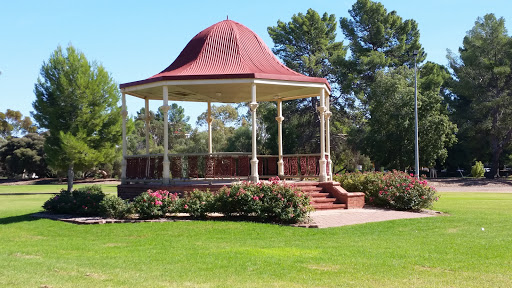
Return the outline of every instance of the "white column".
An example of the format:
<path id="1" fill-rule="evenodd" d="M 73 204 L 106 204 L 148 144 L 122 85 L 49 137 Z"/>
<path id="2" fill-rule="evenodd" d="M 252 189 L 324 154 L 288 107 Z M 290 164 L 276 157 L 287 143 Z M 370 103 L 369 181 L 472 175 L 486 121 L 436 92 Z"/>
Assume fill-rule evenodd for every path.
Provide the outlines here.
<path id="1" fill-rule="evenodd" d="M 167 86 L 163 86 L 163 101 L 162 112 L 164 113 L 163 117 L 164 123 L 164 143 L 163 176 L 163 184 L 169 184 L 170 164 L 168 156 L 168 113 L 169 109 L 168 102 L 168 88 Z"/>
<path id="2" fill-rule="evenodd" d="M 282 123 L 284 119 L 282 115 L 282 101 L 278 99 L 277 104 L 277 112 L 278 116 L 275 118 L 278 124 L 278 158 L 279 156 L 278 163 L 278 176 L 281 178 L 285 177 L 284 176 L 284 170 L 283 153 L 282 132 Z"/>
<path id="3" fill-rule="evenodd" d="M 256 116 L 256 112 L 258 105 L 256 101 L 256 84 L 252 83 L 251 96 L 252 101 L 249 105 L 251 110 L 252 116 L 252 158 L 250 162 L 251 164 L 251 170 L 250 181 L 255 182 L 259 181 L 258 169 L 257 148 L 257 129 Z"/>
<path id="4" fill-rule="evenodd" d="M 213 153 L 212 138 L 212 122 L 213 120 L 211 114 L 211 102 L 208 102 L 207 120 L 208 126 L 208 153 Z"/>
<path id="5" fill-rule="evenodd" d="M 126 184 L 126 175 L 127 163 L 126 159 L 127 153 L 126 132 L 126 119 L 127 115 L 126 98 L 125 93 L 122 93 L 122 108 L 121 112 L 122 120 L 122 156 L 123 154 L 122 163 L 122 167 L 121 182 L 122 184 Z"/>
<path id="6" fill-rule="evenodd" d="M 325 96 L 325 102 L 326 110 L 325 114 L 326 120 L 325 126 L 326 124 L 325 132 L 326 130 L 326 152 L 328 156 L 327 167 L 329 174 L 327 177 L 328 179 L 326 180 L 332 181 L 332 163 L 331 159 L 330 138 L 330 120 L 329 120 L 332 114 L 330 110 L 330 95 L 328 94 L 326 98 Z"/>
<path id="7" fill-rule="evenodd" d="M 145 97 L 145 112 L 144 116 L 145 122 L 145 145 L 146 155 L 150 154 L 149 149 L 149 125 L 150 121 L 149 104 L 149 99 Z M 150 174 L 150 160 L 149 156 L 147 156 L 145 176 L 148 177 Z"/>
<path id="8" fill-rule="evenodd" d="M 149 104 L 149 99 L 147 98 L 145 98 L 145 113 L 144 117 L 145 123 L 145 140 L 146 146 L 145 144 L 146 150 L 146 154 L 149 154 L 149 125 L 150 121 Z"/>
<path id="9" fill-rule="evenodd" d="M 320 169 L 319 182 L 323 182 L 327 181 L 326 169 L 325 150 L 325 102 L 324 89 L 321 90 L 320 99 L 320 106 L 316 109 L 318 109 L 320 116 L 320 144 L 321 148 L 319 164 L 320 165 Z"/>

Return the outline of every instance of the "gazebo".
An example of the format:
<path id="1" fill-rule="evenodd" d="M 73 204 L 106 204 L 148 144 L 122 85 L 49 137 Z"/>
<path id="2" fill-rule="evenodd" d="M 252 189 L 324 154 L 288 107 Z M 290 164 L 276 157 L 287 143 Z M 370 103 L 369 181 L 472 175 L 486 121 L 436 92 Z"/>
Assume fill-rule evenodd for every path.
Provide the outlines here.
<path id="1" fill-rule="evenodd" d="M 147 79 L 121 84 L 122 99 L 123 141 L 122 184 L 146 181 L 168 184 L 174 179 L 209 178 L 246 178 L 254 182 L 259 181 L 261 172 L 270 176 L 311 178 L 315 176 L 321 183 L 330 180 L 331 176 L 329 121 L 330 114 L 329 105 L 330 85 L 326 79 L 306 76 L 289 69 L 280 62 L 258 35 L 243 25 L 231 20 L 224 20 L 209 27 L 193 37 L 173 63 L 161 72 Z M 150 155 L 147 147 L 145 155 L 127 155 L 126 138 L 126 94 L 144 99 L 147 112 L 150 100 L 162 101 L 161 109 L 166 115 L 169 109 L 168 101 L 208 102 L 208 152 L 203 155 L 169 155 L 168 150 L 168 117 L 164 117 L 164 155 Z M 319 96 L 320 136 L 320 153 L 305 155 L 283 155 L 282 142 L 282 127 L 284 119 L 282 115 L 282 101 Z M 211 104 L 216 102 L 225 103 L 244 103 L 248 102 L 252 116 L 252 153 L 213 153 L 212 145 L 211 114 Z M 278 144 L 279 155 L 258 155 L 256 143 L 257 131 L 257 114 L 258 102 L 273 101 L 277 102 Z M 148 145 L 148 129 L 149 119 L 146 115 L 146 148 Z M 203 173 L 197 172 L 198 166 L 205 167 Z M 198 161 L 199 157 L 204 160 L 202 166 Z"/>

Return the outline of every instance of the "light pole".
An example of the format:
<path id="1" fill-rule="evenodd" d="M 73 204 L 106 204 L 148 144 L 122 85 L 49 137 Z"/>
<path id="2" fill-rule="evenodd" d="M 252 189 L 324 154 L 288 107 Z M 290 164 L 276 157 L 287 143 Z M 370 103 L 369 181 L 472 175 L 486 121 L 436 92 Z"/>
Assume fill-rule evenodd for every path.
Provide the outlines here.
<path id="1" fill-rule="evenodd" d="M 414 57 L 414 61 L 415 83 L 415 96 L 414 100 L 415 116 L 415 177 L 419 180 L 419 152 L 418 131 L 418 116 L 417 95 L 417 62 L 418 50 L 414 50 L 413 53 Z"/>

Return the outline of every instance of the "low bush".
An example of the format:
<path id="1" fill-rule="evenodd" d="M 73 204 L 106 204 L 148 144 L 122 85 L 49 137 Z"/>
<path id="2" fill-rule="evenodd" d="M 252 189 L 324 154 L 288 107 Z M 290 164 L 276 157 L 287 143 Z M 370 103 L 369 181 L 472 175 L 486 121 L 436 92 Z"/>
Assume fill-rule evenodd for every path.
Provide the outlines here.
<path id="1" fill-rule="evenodd" d="M 414 177 L 404 172 L 394 171 L 390 172 L 372 172 L 360 173 L 360 172 L 335 175 L 332 180 L 340 182 L 341 186 L 349 192 L 365 192 L 365 203 L 379 207 L 383 207 L 398 210 L 419 210 L 431 207 L 434 201 L 438 200 L 435 189 L 427 184 L 427 180 L 418 180 Z"/>
<path id="2" fill-rule="evenodd" d="M 480 161 L 476 161 L 475 165 L 473 165 L 471 169 L 471 173 L 473 177 L 478 178 L 484 177 L 485 172 L 483 163 Z"/>
<path id="3" fill-rule="evenodd" d="M 100 215 L 104 217 L 118 219 L 124 219 L 133 214 L 133 207 L 130 201 L 124 200 L 119 197 L 112 195 L 107 195 L 100 203 Z"/>
<path id="4" fill-rule="evenodd" d="M 105 197 L 105 195 L 99 185 L 94 185 L 90 186 L 85 186 L 71 192 L 71 193 L 64 189 L 44 203 L 43 208 L 49 212 L 67 214 L 75 214 L 89 216 L 99 215 L 100 203 Z"/>
<path id="5" fill-rule="evenodd" d="M 196 189 L 186 194 L 185 199 L 181 202 L 182 212 L 187 213 L 194 218 L 206 218 L 207 214 L 213 212 L 217 212 L 215 208 L 214 196 L 209 190 L 205 191 L 201 191 Z"/>
<path id="6" fill-rule="evenodd" d="M 216 204 L 217 212 L 233 216 L 237 215 L 242 216 L 254 216 L 257 220 L 266 222 L 287 223 L 297 223 L 306 220 L 310 211 L 312 211 L 311 200 L 308 194 L 301 192 L 301 190 L 295 187 L 282 182 L 277 177 L 270 179 L 271 183 L 265 183 L 261 182 L 257 183 L 244 182 L 232 185 L 230 188 L 224 187 L 216 194 Z"/>
<path id="7" fill-rule="evenodd" d="M 133 201 L 133 206 L 134 212 L 139 214 L 139 218 L 144 219 L 154 219 L 162 217 L 166 215 L 166 213 L 174 213 L 177 209 L 177 205 L 178 197 L 176 194 L 172 194 L 165 190 L 158 190 L 153 192 L 152 190 L 149 190 L 136 197 Z"/>

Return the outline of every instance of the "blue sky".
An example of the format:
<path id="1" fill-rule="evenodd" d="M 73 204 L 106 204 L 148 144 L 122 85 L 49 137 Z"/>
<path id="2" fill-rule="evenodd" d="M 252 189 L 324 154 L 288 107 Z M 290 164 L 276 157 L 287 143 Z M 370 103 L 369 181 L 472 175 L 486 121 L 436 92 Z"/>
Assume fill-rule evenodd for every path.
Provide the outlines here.
<path id="1" fill-rule="evenodd" d="M 317 0 L 313 1 L 216 1 L 98 1 L 94 0 L 82 1 L 16 1 L 0 0 L 0 108 L 3 113 L 7 109 L 19 110 L 25 115 L 29 115 L 35 97 L 33 91 L 41 67 L 58 45 L 65 47 L 70 43 L 85 54 L 89 61 L 100 62 L 118 83 L 124 83 L 144 79 L 159 72 L 171 64 L 192 37 L 209 26 L 223 20 L 227 17 L 248 27 L 260 36 L 270 48 L 274 45 L 267 33 L 267 27 L 276 25 L 278 20 L 289 21 L 292 15 L 312 8 L 321 14 L 325 12 L 336 15 L 337 19 L 348 16 L 348 11 L 355 1 L 340 0 L 336 1 Z M 421 42 L 427 53 L 427 60 L 446 65 L 446 49 L 457 51 L 467 31 L 472 28 L 476 19 L 488 13 L 493 13 L 498 17 L 504 17 L 509 31 L 512 24 L 512 0 L 432 0 L 428 1 L 406 0 L 381 0 L 388 11 L 395 10 L 404 19 L 413 19 L 418 22 L 421 35 Z M 206 110 L 206 104 L 179 102 L 194 125 L 198 115 Z M 133 114 L 145 105 L 142 100 L 128 97 L 129 114 Z M 151 109 L 155 109 L 162 103 L 151 101 Z M 338 26 L 338 38 L 343 41 L 343 36 Z"/>

